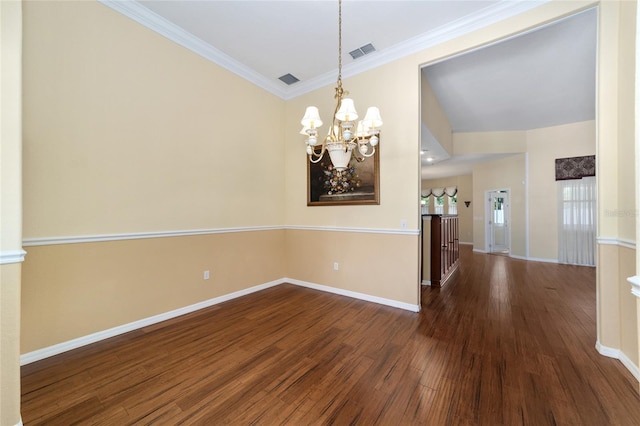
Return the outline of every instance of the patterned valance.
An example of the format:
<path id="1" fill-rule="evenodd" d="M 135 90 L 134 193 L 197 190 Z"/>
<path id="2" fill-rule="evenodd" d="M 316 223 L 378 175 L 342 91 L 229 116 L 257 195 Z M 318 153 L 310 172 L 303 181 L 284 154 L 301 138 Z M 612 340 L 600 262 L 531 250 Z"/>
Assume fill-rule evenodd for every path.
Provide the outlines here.
<path id="1" fill-rule="evenodd" d="M 582 179 L 580 178 L 596 175 L 595 164 L 595 155 L 589 156 L 575 157 L 556 159 L 555 162 L 555 169 L 556 181 L 561 180 Z"/>
<path id="2" fill-rule="evenodd" d="M 422 199 L 431 196 L 429 195 L 433 195 L 436 197 L 440 197 L 446 194 L 451 197 L 457 194 L 457 187 L 453 186 L 451 187 L 437 188 L 428 188 L 422 189 L 421 193 Z"/>

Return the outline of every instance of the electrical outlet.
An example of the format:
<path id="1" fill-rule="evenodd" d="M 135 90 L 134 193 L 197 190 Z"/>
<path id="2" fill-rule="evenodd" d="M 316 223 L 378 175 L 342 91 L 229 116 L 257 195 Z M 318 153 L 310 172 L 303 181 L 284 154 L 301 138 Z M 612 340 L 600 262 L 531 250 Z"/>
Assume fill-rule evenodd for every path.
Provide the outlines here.
<path id="1" fill-rule="evenodd" d="M 334 263 L 333 267 L 335 271 L 338 271 L 339 269 L 339 264 L 338 262 L 334 262 Z"/>
<path id="2" fill-rule="evenodd" d="M 205 280 L 209 280 L 210 278 L 210 271 L 207 270 L 203 272 L 203 279 Z"/>
<path id="3" fill-rule="evenodd" d="M 401 220 L 401 229 L 403 229 L 403 230 L 407 228 L 407 220 Z"/>

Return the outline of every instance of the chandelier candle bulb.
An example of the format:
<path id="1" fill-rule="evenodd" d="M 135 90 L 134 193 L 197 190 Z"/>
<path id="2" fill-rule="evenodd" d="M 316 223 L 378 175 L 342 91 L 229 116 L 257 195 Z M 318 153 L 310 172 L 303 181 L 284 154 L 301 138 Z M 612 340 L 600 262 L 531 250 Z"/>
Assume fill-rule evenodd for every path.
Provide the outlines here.
<path id="1" fill-rule="evenodd" d="M 336 114 L 335 118 L 343 122 L 353 121 L 357 120 L 358 116 L 353 100 L 349 98 L 342 99 L 340 108 Z"/>

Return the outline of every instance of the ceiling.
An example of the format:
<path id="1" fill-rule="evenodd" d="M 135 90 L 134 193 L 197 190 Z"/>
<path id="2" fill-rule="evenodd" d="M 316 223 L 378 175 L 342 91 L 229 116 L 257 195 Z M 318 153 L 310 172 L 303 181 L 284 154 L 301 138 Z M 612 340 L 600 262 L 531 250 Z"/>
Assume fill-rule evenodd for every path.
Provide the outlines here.
<path id="1" fill-rule="evenodd" d="M 596 13 L 593 9 L 574 17 L 507 41 L 426 67 L 425 73 L 450 121 L 454 132 L 528 129 L 594 118 Z M 288 99 L 336 82 L 337 73 L 338 1 L 133 1 L 99 0 L 104 4 L 284 99 Z M 343 0 L 343 77 L 347 77 L 465 34 L 539 6 L 548 0 L 516 1 L 399 0 L 393 1 Z M 424 136 L 421 145 L 437 159 L 436 164 L 423 168 L 423 177 L 436 177 L 467 170 L 474 161 L 481 161 L 483 157 L 452 159 L 442 150 L 437 158 L 437 140 Z M 347 53 L 370 42 L 376 51 L 355 60 Z M 288 86 L 277 78 L 290 73 L 301 81 Z M 447 172 L 446 167 L 457 162 L 458 166 Z"/>
<path id="2" fill-rule="evenodd" d="M 597 14 L 595 8 L 508 40 L 423 68 L 424 73 L 450 122 L 453 132 L 482 132 L 527 130 L 595 119 L 596 56 Z M 425 153 L 422 157 L 422 179 L 451 176 L 470 173 L 472 166 L 478 162 L 494 159 L 496 155 L 458 156 L 450 157 L 439 145 L 428 131 L 423 128 L 421 146 Z M 428 158 L 436 161 L 427 162 Z"/>

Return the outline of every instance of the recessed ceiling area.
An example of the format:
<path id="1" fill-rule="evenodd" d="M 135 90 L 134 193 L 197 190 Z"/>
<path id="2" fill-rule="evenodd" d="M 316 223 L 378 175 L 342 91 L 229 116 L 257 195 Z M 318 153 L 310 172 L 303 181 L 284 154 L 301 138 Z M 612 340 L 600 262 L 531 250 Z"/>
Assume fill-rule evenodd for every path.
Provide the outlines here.
<path id="1" fill-rule="evenodd" d="M 426 67 L 422 70 L 450 122 L 453 133 L 509 131 L 527 130 L 595 119 L 596 57 L 597 10 L 593 8 L 527 33 Z M 472 173 L 471 168 L 475 161 L 485 161 L 491 157 L 478 155 L 476 159 L 450 157 L 446 153 L 439 157 L 437 142 L 429 132 L 422 131 L 421 149 L 430 152 L 422 157 L 423 179 Z M 425 160 L 428 155 L 437 160 L 429 163 Z"/>

